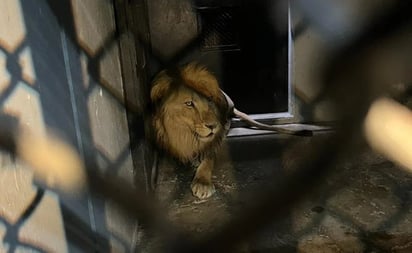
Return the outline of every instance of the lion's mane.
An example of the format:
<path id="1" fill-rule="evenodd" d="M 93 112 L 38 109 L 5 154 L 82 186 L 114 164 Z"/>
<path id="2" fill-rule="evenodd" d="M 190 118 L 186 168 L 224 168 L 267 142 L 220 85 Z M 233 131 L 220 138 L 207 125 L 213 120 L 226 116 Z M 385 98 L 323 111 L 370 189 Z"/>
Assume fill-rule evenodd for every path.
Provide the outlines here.
<path id="1" fill-rule="evenodd" d="M 217 79 L 205 67 L 192 63 L 178 69 L 177 74 L 172 74 L 167 71 L 160 72 L 155 78 L 153 82 L 150 96 L 154 109 L 152 117 L 152 124 L 155 140 L 161 148 L 176 158 L 183 162 L 188 162 L 208 156 L 214 156 L 220 147 L 223 139 L 227 132 L 229 121 L 226 114 L 227 106 L 225 99 L 220 90 Z M 212 102 L 212 109 L 210 113 L 202 118 L 214 118 L 221 128 L 214 134 L 213 138 L 205 142 L 200 140 L 199 136 L 190 129 L 191 126 L 183 127 L 181 118 L 178 121 L 167 109 L 173 106 L 170 98 L 180 101 L 182 99 L 182 86 L 187 92 L 191 92 L 192 96 L 197 95 L 201 98 L 197 102 L 203 107 Z M 186 117 L 183 121 L 188 122 L 194 121 L 190 115 L 186 116 L 183 111 L 178 117 Z"/>

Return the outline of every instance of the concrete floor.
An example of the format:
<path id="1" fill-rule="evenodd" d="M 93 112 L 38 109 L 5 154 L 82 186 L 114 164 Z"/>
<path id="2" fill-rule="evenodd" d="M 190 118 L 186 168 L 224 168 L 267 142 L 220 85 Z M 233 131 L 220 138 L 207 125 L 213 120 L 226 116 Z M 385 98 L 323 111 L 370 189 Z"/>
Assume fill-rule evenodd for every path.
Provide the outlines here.
<path id="1" fill-rule="evenodd" d="M 300 202 L 279 222 L 269 225 L 242 246 L 243 251 L 250 252 L 412 252 L 412 176 L 382 157 L 367 150 L 361 154 L 336 166 L 331 174 L 323 180 L 314 192 L 308 195 Z M 157 196 L 169 209 L 169 217 L 173 222 L 196 235 L 200 235 L 214 230 L 223 222 L 229 219 L 247 205 L 245 196 L 269 183 L 268 178 L 273 173 L 279 174 L 279 181 L 284 174 L 293 169 L 294 160 L 299 159 L 299 152 L 307 152 L 312 143 L 308 141 L 298 150 L 283 149 L 285 140 L 275 135 L 238 138 L 230 138 L 220 158 L 218 167 L 214 175 L 214 182 L 218 192 L 208 201 L 200 201 L 191 196 L 189 187 L 192 173 L 189 169 L 175 171 L 172 164 L 165 161 L 161 163 Z"/>

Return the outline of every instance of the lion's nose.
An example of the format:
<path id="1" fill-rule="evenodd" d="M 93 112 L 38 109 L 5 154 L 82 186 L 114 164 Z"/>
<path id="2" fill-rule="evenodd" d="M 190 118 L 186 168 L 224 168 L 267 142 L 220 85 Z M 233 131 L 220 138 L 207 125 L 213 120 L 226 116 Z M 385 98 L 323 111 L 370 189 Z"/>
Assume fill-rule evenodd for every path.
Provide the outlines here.
<path id="1" fill-rule="evenodd" d="M 217 126 L 217 124 L 215 123 L 208 123 L 210 124 L 205 124 L 205 126 L 211 130 L 215 129 Z"/>

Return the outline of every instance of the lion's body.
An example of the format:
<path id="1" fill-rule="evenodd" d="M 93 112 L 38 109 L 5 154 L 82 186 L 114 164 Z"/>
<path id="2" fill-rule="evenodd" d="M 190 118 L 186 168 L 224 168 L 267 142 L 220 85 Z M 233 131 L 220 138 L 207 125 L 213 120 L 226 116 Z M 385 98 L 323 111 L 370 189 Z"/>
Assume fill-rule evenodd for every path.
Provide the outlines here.
<path id="1" fill-rule="evenodd" d="M 217 81 L 215 77 L 203 67 L 194 64 L 190 64 L 180 69 L 176 76 L 163 71 L 158 74 L 153 83 L 151 91 L 151 99 L 155 108 L 152 123 L 154 129 L 155 137 L 158 146 L 176 158 L 185 163 L 192 163 L 195 161 L 200 161 L 197 171 L 192 184 L 192 191 L 194 195 L 200 198 L 205 198 L 210 196 L 214 192 L 214 188 L 211 182 L 211 174 L 214 164 L 215 157 L 227 132 L 227 127 L 229 122 L 225 114 L 225 100 L 221 92 Z"/>

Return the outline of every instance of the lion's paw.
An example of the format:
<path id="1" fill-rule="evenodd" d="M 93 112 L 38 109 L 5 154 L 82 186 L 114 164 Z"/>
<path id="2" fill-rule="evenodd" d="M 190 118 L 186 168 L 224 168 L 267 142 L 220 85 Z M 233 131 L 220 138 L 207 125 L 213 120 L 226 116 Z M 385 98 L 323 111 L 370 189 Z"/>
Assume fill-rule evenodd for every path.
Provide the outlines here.
<path id="1" fill-rule="evenodd" d="M 216 191 L 214 185 L 211 183 L 207 183 L 201 182 L 195 179 L 192 183 L 191 186 L 192 194 L 196 197 L 200 199 L 205 199 L 211 197 L 215 192 Z"/>

